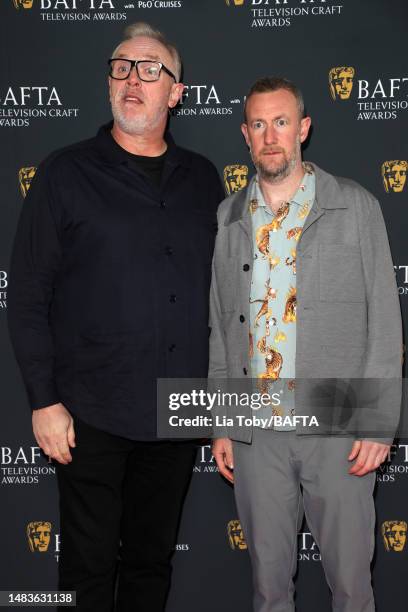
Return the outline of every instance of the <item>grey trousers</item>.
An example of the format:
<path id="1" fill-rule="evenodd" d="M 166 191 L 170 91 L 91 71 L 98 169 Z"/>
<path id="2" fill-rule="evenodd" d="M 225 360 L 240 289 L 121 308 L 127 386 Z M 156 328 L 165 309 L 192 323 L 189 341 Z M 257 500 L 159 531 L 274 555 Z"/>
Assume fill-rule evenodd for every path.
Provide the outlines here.
<path id="1" fill-rule="evenodd" d="M 297 534 L 304 511 L 309 528 L 320 550 L 324 572 L 333 596 L 333 612 L 374 612 L 375 607 L 371 583 L 370 564 L 374 549 L 375 511 L 373 497 L 375 473 L 361 477 L 348 475 L 350 464 L 347 459 L 353 443 L 351 438 L 308 436 L 296 436 L 295 432 L 277 432 L 269 430 L 254 429 L 253 442 L 249 444 L 233 442 L 235 486 L 235 496 L 240 520 L 247 543 L 252 565 L 254 590 L 254 612 L 291 612 L 295 610 L 293 598 L 294 592 L 293 578 L 297 563 Z"/>

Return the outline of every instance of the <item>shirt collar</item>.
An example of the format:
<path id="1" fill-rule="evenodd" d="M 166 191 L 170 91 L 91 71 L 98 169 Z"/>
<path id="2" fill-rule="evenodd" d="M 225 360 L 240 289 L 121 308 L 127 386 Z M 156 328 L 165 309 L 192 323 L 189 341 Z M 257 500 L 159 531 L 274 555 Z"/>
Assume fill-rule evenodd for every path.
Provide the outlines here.
<path id="1" fill-rule="evenodd" d="M 290 203 L 294 203 L 300 207 L 307 201 L 309 202 L 314 200 L 315 194 L 315 174 L 312 166 L 304 161 L 303 166 L 305 172 L 298 189 L 290 201 Z M 257 199 L 259 206 L 267 207 L 262 191 L 259 185 L 258 177 L 256 177 L 254 183 L 254 188 L 253 197 Z"/>
<path id="2" fill-rule="evenodd" d="M 101 126 L 98 131 L 96 137 L 96 144 L 99 151 L 107 162 L 114 165 L 121 164 L 127 164 L 129 160 L 128 153 L 121 147 L 116 142 L 113 138 L 111 131 L 113 125 L 113 121 Z M 170 132 L 166 131 L 164 136 L 167 146 L 166 164 L 176 166 L 180 164 L 186 166 L 191 165 L 186 151 L 176 145 Z"/>

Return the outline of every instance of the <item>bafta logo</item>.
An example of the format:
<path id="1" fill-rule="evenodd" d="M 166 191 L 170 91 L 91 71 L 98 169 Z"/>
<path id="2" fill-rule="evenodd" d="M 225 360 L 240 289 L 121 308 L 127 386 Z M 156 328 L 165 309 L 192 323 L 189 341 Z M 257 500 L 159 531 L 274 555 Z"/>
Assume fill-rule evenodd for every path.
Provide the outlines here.
<path id="1" fill-rule="evenodd" d="M 234 164 L 232 165 L 227 165 L 224 169 L 223 175 L 224 179 L 225 187 L 229 195 L 233 193 L 237 192 L 246 187 L 248 182 L 248 167 L 245 165 Z"/>
<path id="2" fill-rule="evenodd" d="M 392 520 L 390 521 L 385 521 L 383 522 L 381 530 L 383 538 L 384 546 L 387 552 L 392 551 L 396 552 L 400 552 L 404 549 L 406 541 L 407 529 L 407 521 Z"/>
<path id="3" fill-rule="evenodd" d="M 228 6 L 232 5 L 233 6 L 241 6 L 244 4 L 244 0 L 225 0 L 227 5 Z"/>
<path id="4" fill-rule="evenodd" d="M 408 160 L 392 160 L 390 161 L 386 161 L 382 164 L 381 171 L 385 190 L 387 193 L 391 191 L 398 193 L 402 192 L 405 185 L 408 166 Z"/>
<path id="5" fill-rule="evenodd" d="M 20 189 L 24 198 L 26 196 L 30 187 L 32 179 L 34 176 L 36 171 L 36 167 L 24 167 L 19 169 L 19 179 Z"/>
<path id="6" fill-rule="evenodd" d="M 355 74 L 355 69 L 351 67 L 342 66 L 344 67 L 333 67 L 329 72 L 329 88 L 332 99 L 335 100 L 338 98 L 342 100 L 349 99 L 353 86 L 353 78 Z"/>
<path id="7" fill-rule="evenodd" d="M 50 522 L 39 521 L 35 521 L 27 524 L 27 535 L 29 547 L 32 552 L 47 552 L 49 545 L 51 536 L 51 532 L 52 526 Z"/>
<path id="8" fill-rule="evenodd" d="M 31 9 L 33 4 L 33 0 L 13 0 L 14 5 L 16 9 L 21 9 L 19 8 L 27 9 Z"/>
<path id="9" fill-rule="evenodd" d="M 242 528 L 239 520 L 230 520 L 227 527 L 229 543 L 232 550 L 247 550 L 247 545 L 244 536 Z"/>

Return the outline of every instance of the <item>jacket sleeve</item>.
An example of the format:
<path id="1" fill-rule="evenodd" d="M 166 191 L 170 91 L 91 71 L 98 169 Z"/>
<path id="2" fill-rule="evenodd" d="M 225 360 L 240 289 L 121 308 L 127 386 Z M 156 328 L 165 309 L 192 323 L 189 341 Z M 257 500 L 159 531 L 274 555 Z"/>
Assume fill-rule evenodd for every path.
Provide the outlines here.
<path id="1" fill-rule="evenodd" d="M 46 162 L 39 166 L 24 202 L 15 237 L 11 260 L 8 300 L 8 323 L 11 340 L 27 391 L 31 408 L 36 409 L 58 403 L 60 399 L 55 385 L 54 370 L 54 344 L 49 322 L 49 314 L 52 301 L 55 282 L 61 259 L 61 246 L 56 223 L 55 205 L 49 173 Z"/>
<path id="2" fill-rule="evenodd" d="M 400 307 L 394 271 L 386 229 L 380 206 L 377 200 L 371 200 L 369 213 L 361 227 L 360 234 L 363 269 L 366 287 L 368 328 L 367 333 L 368 341 L 363 378 L 369 379 L 370 390 L 368 394 L 369 400 L 359 416 L 359 430 L 364 438 L 391 444 L 398 426 L 401 411 L 402 367 L 402 327 Z"/>

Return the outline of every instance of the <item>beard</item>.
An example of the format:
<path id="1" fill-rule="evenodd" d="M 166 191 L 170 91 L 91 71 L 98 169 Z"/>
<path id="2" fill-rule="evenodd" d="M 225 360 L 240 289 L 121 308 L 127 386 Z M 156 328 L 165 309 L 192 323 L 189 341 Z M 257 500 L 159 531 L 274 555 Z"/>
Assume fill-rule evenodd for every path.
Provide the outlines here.
<path id="1" fill-rule="evenodd" d="M 301 158 L 301 149 L 300 134 L 296 138 L 295 146 L 289 155 L 282 149 L 278 149 L 282 154 L 282 161 L 278 164 L 270 167 L 267 161 L 263 161 L 262 156 L 256 157 L 251 150 L 251 155 L 254 165 L 257 170 L 259 177 L 269 183 L 278 183 L 290 175 L 295 168 L 298 162 Z"/>
<path id="2" fill-rule="evenodd" d="M 152 131 L 159 125 L 163 118 L 167 113 L 167 106 L 158 107 L 153 114 L 149 114 L 146 110 L 136 116 L 131 116 L 131 113 L 127 113 L 122 104 L 125 97 L 125 92 L 118 92 L 116 96 L 111 98 L 111 104 L 112 114 L 115 122 L 122 131 L 130 135 L 142 135 L 146 133 L 146 131 Z"/>

